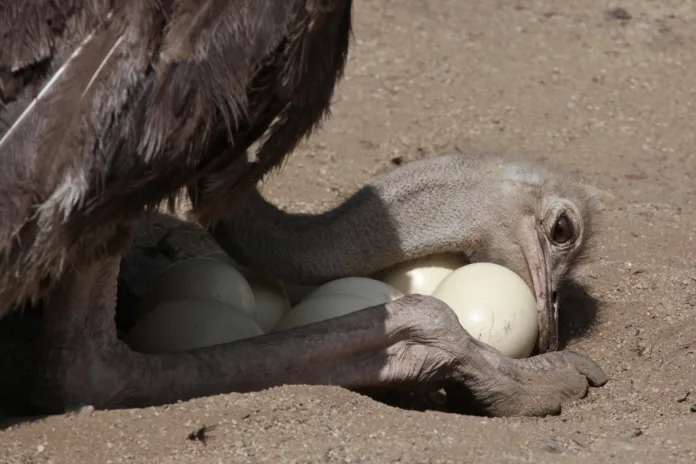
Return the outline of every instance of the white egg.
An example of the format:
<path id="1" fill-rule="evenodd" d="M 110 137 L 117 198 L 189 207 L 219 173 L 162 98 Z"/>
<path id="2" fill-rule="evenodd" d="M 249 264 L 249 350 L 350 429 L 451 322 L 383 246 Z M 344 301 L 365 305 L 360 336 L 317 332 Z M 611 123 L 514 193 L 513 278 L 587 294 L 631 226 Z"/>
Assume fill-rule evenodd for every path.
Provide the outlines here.
<path id="1" fill-rule="evenodd" d="M 314 285 L 304 285 L 286 281 L 282 281 L 285 288 L 291 305 L 293 306 L 297 304 L 318 288 L 318 286 Z"/>
<path id="2" fill-rule="evenodd" d="M 255 302 L 254 295 L 250 286 L 242 274 L 232 266 L 215 259 L 198 257 L 178 262 L 167 268 L 150 283 L 143 295 L 139 305 L 139 317 L 141 317 L 161 304 L 182 299 L 192 299 L 215 300 L 238 308 L 255 318 Z"/>
<path id="3" fill-rule="evenodd" d="M 336 295 L 357 296 L 373 303 L 373 305 L 385 303 L 404 296 L 401 292 L 392 286 L 374 279 L 362 277 L 348 277 L 331 281 L 322 285 L 308 295 L 299 303 L 322 296 L 331 295 Z"/>
<path id="4" fill-rule="evenodd" d="M 339 294 L 326 294 L 316 296 L 310 299 L 306 299 L 293 308 L 280 319 L 273 329 L 273 333 L 334 318 L 375 305 L 373 301 L 355 295 Z"/>
<path id="5" fill-rule="evenodd" d="M 278 281 L 283 286 L 285 293 L 290 305 L 294 305 L 298 303 L 311 292 L 319 287 L 315 285 L 304 285 L 280 280 Z M 248 280 L 251 273 L 257 273 L 257 272 L 238 263 L 226 253 L 221 250 L 201 255 L 205 257 L 219 260 L 232 266 L 243 274 Z"/>
<path id="6" fill-rule="evenodd" d="M 202 255 L 204 257 L 218 260 L 231 266 L 238 270 L 246 279 L 254 295 L 255 303 L 255 320 L 265 332 L 269 332 L 284 313 L 290 310 L 291 306 L 289 297 L 285 287 L 282 282 L 265 275 L 258 271 L 245 267 L 238 263 L 223 251 L 217 251 Z"/>
<path id="7" fill-rule="evenodd" d="M 265 332 L 270 332 L 274 326 L 283 315 L 290 311 L 291 307 L 287 293 L 282 283 L 274 279 L 257 275 L 247 277 L 248 282 L 253 292 L 256 304 L 255 308 L 256 314 L 255 320 Z"/>
<path id="8" fill-rule="evenodd" d="M 221 250 L 205 253 L 199 257 L 206 258 L 218 260 L 233 267 L 242 273 L 246 268 L 237 262 L 233 259 L 225 252 Z"/>
<path id="9" fill-rule="evenodd" d="M 146 353 L 183 351 L 264 335 L 263 331 L 247 313 L 239 309 L 214 300 L 183 299 L 176 301 L 171 301 L 158 306 L 143 316 L 126 337 L 126 341 L 133 350 Z"/>
<path id="10" fill-rule="evenodd" d="M 448 253 L 429 256 L 400 263 L 376 274 L 372 277 L 393 286 L 404 294 L 413 294 L 432 295 L 432 293 L 442 280 L 455 270 L 469 263 L 468 259 L 463 255 Z"/>
<path id="11" fill-rule="evenodd" d="M 491 263 L 475 263 L 460 268 L 448 275 L 433 292 L 433 296 L 448 304 L 455 312 L 462 326 L 475 338 L 497 349 L 509 357 L 522 358 L 529 356 L 533 350 L 538 337 L 539 328 L 537 304 L 534 295 L 522 278 L 512 271 L 502 266 Z"/>

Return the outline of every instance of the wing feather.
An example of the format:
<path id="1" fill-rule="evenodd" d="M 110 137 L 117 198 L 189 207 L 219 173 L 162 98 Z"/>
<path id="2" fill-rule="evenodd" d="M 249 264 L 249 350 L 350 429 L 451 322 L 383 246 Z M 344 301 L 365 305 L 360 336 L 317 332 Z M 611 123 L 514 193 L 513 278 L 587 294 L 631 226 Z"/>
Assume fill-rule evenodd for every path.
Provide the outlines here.
<path id="1" fill-rule="evenodd" d="M 0 318 L 11 303 L 33 296 L 59 277 L 64 267 L 114 249 L 108 238 L 120 234 L 120 225 L 146 206 L 156 204 L 207 176 L 211 203 L 198 217 L 213 218 L 226 211 L 220 198 L 235 197 L 244 186 L 252 185 L 277 164 L 316 126 L 327 112 L 333 89 L 345 63 L 350 25 L 351 0 L 0 0 L 0 239 Z M 257 160 L 246 159 L 246 148 L 257 140 L 261 142 Z"/>

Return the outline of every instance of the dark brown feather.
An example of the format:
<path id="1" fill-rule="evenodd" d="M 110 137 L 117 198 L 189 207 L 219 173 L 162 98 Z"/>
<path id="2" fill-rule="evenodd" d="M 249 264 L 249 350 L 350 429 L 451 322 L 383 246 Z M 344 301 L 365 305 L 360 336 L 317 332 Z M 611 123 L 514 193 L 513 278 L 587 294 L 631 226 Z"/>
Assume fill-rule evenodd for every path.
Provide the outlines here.
<path id="1" fill-rule="evenodd" d="M 144 210 L 178 194 L 185 185 L 191 187 L 199 218 L 210 223 L 229 211 L 234 199 L 276 167 L 327 114 L 334 87 L 342 75 L 350 36 L 351 0 L 123 0 L 119 3 L 105 0 L 5 0 L 0 7 L 0 175 L 0 317 L 10 305 L 50 287 L 64 267 L 97 258 L 100 254 L 122 252 L 128 227 Z M 258 140 L 260 148 L 256 154 L 247 156 L 247 149 Z M 50 88 L 36 98 L 49 81 Z"/>

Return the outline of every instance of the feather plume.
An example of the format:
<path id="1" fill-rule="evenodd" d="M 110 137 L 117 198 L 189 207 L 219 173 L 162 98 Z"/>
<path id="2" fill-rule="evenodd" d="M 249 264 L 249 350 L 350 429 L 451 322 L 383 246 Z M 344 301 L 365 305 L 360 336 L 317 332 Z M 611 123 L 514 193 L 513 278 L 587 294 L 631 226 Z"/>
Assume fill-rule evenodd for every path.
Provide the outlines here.
<path id="1" fill-rule="evenodd" d="M 203 186 L 197 207 L 198 218 L 211 221 L 228 212 L 232 201 L 277 166 L 326 116 L 336 81 L 342 76 L 350 31 L 351 0 L 64 0 L 35 0 L 27 7 L 25 0 L 0 1 L 0 125 L 0 318 L 9 304 L 49 289 L 66 267 L 81 265 L 102 255 L 123 252 L 129 227 L 145 209 L 174 198 L 185 186 Z M 255 157 L 246 157 L 247 149 L 257 141 L 260 147 Z"/>

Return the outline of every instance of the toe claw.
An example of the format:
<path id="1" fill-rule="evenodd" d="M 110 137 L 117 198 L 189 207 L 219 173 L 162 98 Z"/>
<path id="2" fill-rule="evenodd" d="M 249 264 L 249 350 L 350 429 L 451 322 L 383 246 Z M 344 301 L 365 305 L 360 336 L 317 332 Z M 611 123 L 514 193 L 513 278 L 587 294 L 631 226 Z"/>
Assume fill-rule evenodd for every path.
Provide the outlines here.
<path id="1" fill-rule="evenodd" d="M 566 351 L 567 357 L 571 363 L 580 373 L 586 377 L 590 386 L 595 387 L 601 387 L 608 381 L 608 377 L 601 367 L 594 361 L 587 356 L 574 351 Z"/>

